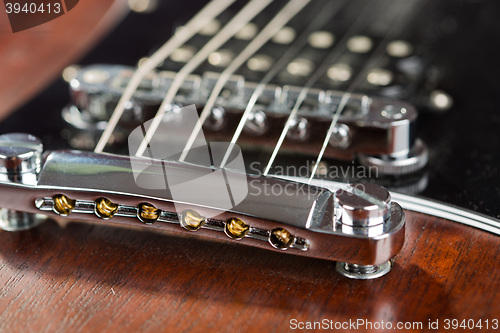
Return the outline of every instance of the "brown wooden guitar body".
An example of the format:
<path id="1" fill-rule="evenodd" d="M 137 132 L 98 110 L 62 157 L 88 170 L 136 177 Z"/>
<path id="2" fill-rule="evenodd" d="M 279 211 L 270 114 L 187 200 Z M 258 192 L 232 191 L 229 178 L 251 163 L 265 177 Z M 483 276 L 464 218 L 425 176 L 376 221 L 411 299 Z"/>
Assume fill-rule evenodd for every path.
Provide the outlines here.
<path id="1" fill-rule="evenodd" d="M 324 319 L 340 322 L 361 319 L 373 322 L 422 322 L 423 331 L 430 331 L 428 323 L 438 321 L 442 332 L 445 319 L 469 319 L 490 321 L 490 329 L 481 331 L 495 331 L 491 326 L 491 321 L 500 316 L 500 273 L 498 269 L 500 254 L 497 236 L 452 222 L 408 211 L 407 240 L 390 274 L 376 280 L 351 280 L 336 274 L 333 262 L 304 258 L 225 243 L 211 242 L 140 229 L 119 228 L 103 224 L 71 223 L 63 224 L 50 221 L 33 230 L 13 233 L 0 231 L 1 254 L 0 259 L 0 330 L 5 331 L 78 331 L 197 331 L 289 331 L 294 318 L 298 322 L 320 322 Z"/>
<path id="2" fill-rule="evenodd" d="M 3 6 L 0 6 L 0 119 L 4 118 L 6 115 L 38 92 L 62 72 L 65 66 L 69 65 L 88 50 L 126 13 L 126 2 L 122 0 L 85 0 L 79 2 L 75 8 L 54 20 L 30 29 L 13 33 L 10 27 L 8 18 Z"/>

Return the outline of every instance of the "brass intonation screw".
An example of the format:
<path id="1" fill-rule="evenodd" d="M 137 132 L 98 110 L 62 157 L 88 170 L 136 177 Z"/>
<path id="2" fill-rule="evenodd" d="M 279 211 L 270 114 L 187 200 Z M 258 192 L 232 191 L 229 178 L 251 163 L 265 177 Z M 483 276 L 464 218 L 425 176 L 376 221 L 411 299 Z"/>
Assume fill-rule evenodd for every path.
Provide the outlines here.
<path id="1" fill-rule="evenodd" d="M 284 250 L 288 248 L 293 244 L 295 237 L 291 235 L 289 231 L 283 228 L 276 228 L 271 231 L 271 232 L 269 236 L 269 243 L 274 247 L 279 249 Z"/>
<path id="2" fill-rule="evenodd" d="M 137 216 L 141 222 L 145 223 L 146 224 L 151 224 L 155 222 L 160 217 L 161 211 L 161 210 L 150 204 L 146 203 L 140 203 L 138 207 L 138 212 Z"/>
<path id="3" fill-rule="evenodd" d="M 97 216 L 103 219 L 109 219 L 114 216 L 116 212 L 118 209 L 118 204 L 113 203 L 113 202 L 106 198 L 102 197 L 101 197 L 95 200 L 95 207 L 94 211 Z"/>
<path id="4" fill-rule="evenodd" d="M 76 201 L 68 198 L 68 197 L 62 194 L 58 194 L 53 196 L 54 203 L 54 207 L 53 208 L 54 212 L 62 216 L 66 216 L 70 214 L 74 208 L 76 203 Z"/>
<path id="5" fill-rule="evenodd" d="M 182 212 L 180 216 L 180 223 L 182 227 L 188 230 L 193 231 L 199 230 L 204 224 L 206 220 L 205 217 L 200 214 L 196 211 L 191 209 L 187 209 Z"/>
<path id="6" fill-rule="evenodd" d="M 226 220 L 225 227 L 225 231 L 226 235 L 234 239 L 242 239 L 249 232 L 249 228 L 250 228 L 244 221 L 238 218 L 230 218 Z"/>

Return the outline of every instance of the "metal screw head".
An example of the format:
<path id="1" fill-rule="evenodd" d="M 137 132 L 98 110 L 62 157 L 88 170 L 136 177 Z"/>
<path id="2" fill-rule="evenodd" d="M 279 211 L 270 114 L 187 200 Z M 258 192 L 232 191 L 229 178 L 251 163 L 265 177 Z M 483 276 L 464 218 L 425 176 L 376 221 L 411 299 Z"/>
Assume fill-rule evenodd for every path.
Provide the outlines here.
<path id="1" fill-rule="evenodd" d="M 119 205 L 106 198 L 102 197 L 101 197 L 95 200 L 95 206 L 94 213 L 99 217 L 106 220 L 112 218 L 115 214 L 117 212 Z"/>
<path id="2" fill-rule="evenodd" d="M 238 240 L 244 238 L 245 236 L 249 231 L 250 230 L 250 226 L 246 224 L 243 220 L 233 217 L 235 218 L 230 218 L 226 220 L 225 227 L 225 232 L 228 237 Z"/>
<path id="3" fill-rule="evenodd" d="M 308 121 L 306 118 L 302 117 L 296 117 L 292 119 L 291 120 L 289 129 L 287 133 L 287 137 L 292 140 L 297 141 L 304 141 L 308 138 L 309 134 L 309 128 Z"/>
<path id="4" fill-rule="evenodd" d="M 283 228 L 276 228 L 271 231 L 271 232 L 269 236 L 269 243 L 274 247 L 278 249 L 285 250 L 290 247 L 293 243 L 295 238 L 289 231 Z"/>
<path id="5" fill-rule="evenodd" d="M 147 203 L 143 203 L 139 204 L 138 209 L 137 216 L 140 221 L 146 224 L 151 224 L 157 221 L 159 218 L 161 214 L 161 210 L 157 208 L 151 204 Z"/>
<path id="6" fill-rule="evenodd" d="M 209 116 L 206 120 L 204 124 L 204 127 L 209 130 L 213 131 L 217 131 L 223 128 L 225 124 L 226 113 L 225 109 L 219 106 L 217 106 L 213 108 L 212 109 Z"/>
<path id="7" fill-rule="evenodd" d="M 348 126 L 344 124 L 337 124 L 333 130 L 329 141 L 330 146 L 334 148 L 344 149 L 348 148 L 351 142 L 350 130 Z"/>
<path id="8" fill-rule="evenodd" d="M 13 133 L 9 134 L 0 135 L 0 172 L 2 179 L 20 183 L 31 183 L 36 182 L 36 175 L 40 172 L 42 158 L 43 148 L 42 142 L 33 135 L 22 133 Z"/>
<path id="9" fill-rule="evenodd" d="M 243 130 L 247 133 L 255 135 L 261 135 L 266 132 L 268 128 L 268 124 L 267 117 L 264 111 L 256 109 L 250 112 L 247 119 Z"/>
<path id="10" fill-rule="evenodd" d="M 187 230 L 192 231 L 196 231 L 198 230 L 205 224 L 206 218 L 196 211 L 191 209 L 188 209 L 183 211 L 180 215 L 180 222 L 181 226 Z"/>
<path id="11" fill-rule="evenodd" d="M 72 199 L 71 199 L 65 195 L 61 194 L 56 194 L 58 195 L 53 196 L 54 203 L 54 207 L 53 208 L 54 212 L 58 214 L 58 215 L 65 216 L 69 215 L 75 207 L 76 203 L 76 200 Z"/>
<path id="12" fill-rule="evenodd" d="M 367 184 L 352 184 L 346 189 L 340 189 L 336 191 L 335 196 L 336 220 L 342 224 L 357 227 L 369 227 L 383 224 L 389 217 L 390 211 L 391 197 L 388 191 L 383 187 L 373 184 L 365 183 Z"/>

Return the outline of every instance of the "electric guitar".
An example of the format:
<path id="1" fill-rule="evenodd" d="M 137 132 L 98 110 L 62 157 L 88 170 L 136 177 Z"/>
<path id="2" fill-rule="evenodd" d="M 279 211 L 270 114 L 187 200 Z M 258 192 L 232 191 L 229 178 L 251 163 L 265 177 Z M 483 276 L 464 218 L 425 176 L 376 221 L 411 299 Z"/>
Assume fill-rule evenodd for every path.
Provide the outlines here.
<path id="1" fill-rule="evenodd" d="M 0 269 L 0 329 L 7 331 L 35 330 L 46 331 L 131 330 L 192 331 L 328 330 L 356 332 L 498 331 L 500 316 L 499 289 L 500 229 L 497 116 L 495 93 L 499 71 L 494 41 L 498 36 L 500 6 L 493 1 L 352 0 L 318 1 L 216 0 L 190 3 L 150 1 L 85 1 L 51 22 L 21 32 L 11 33 L 6 14 L 0 13 L 1 100 L 0 147 L 1 264 Z M 119 25 L 82 59 L 83 54 L 126 13 L 127 6 L 131 10 Z"/>

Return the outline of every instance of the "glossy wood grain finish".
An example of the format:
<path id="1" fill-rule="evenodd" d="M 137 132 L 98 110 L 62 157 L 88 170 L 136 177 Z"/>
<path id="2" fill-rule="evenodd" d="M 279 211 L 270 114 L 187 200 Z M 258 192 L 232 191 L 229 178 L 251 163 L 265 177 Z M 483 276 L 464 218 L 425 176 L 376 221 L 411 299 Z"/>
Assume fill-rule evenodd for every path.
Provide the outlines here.
<path id="1" fill-rule="evenodd" d="M 7 16 L 1 4 L 0 9 L 0 120 L 43 88 L 52 80 L 60 74 L 65 67 L 78 59 L 126 13 L 126 2 L 122 0 L 86 0 L 80 2 L 75 8 L 58 18 L 34 28 L 16 33 L 12 33 Z"/>
<path id="2" fill-rule="evenodd" d="M 304 258 L 220 242 L 209 242 L 157 232 L 82 223 L 63 224 L 50 221 L 34 230 L 14 233 L 0 231 L 0 330 L 5 331 L 99 331 L 103 330 L 194 331 L 289 331 L 290 320 L 294 318 L 300 321 L 319 321 L 325 318 L 336 321 L 361 318 L 373 321 L 422 321 L 425 328 L 429 319 L 500 319 L 500 272 L 497 268 L 500 258 L 499 237 L 448 221 L 408 212 L 407 240 L 392 272 L 380 279 L 367 281 L 351 280 L 337 275 L 331 262 Z"/>

